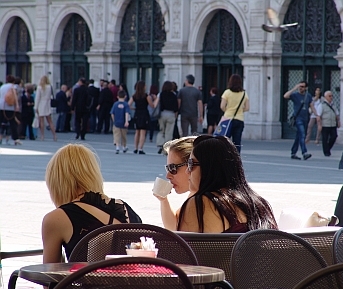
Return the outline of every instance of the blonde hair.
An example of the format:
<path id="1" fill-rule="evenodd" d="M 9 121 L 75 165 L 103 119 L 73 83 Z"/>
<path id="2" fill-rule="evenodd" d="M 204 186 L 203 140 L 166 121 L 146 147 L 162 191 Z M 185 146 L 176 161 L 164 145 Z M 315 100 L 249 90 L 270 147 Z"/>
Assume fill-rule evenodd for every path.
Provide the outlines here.
<path id="1" fill-rule="evenodd" d="M 193 143 L 197 136 L 186 136 L 188 137 L 184 137 L 166 142 L 163 146 L 164 151 L 168 154 L 171 151 L 177 153 L 184 163 L 185 162 L 187 161 L 192 151 L 193 147 Z"/>
<path id="2" fill-rule="evenodd" d="M 46 85 L 50 85 L 50 82 L 48 76 L 45 75 L 41 77 L 39 85 L 41 86 L 44 91 L 46 86 Z"/>
<path id="3" fill-rule="evenodd" d="M 55 205 L 57 207 L 70 202 L 80 196 L 78 194 L 91 191 L 96 192 L 101 194 L 104 199 L 108 197 L 104 195 L 103 188 L 103 178 L 101 173 L 97 155 L 89 148 L 81 144 L 68 144 L 57 151 L 47 165 L 45 177 L 46 183 L 49 190 L 51 199 Z"/>

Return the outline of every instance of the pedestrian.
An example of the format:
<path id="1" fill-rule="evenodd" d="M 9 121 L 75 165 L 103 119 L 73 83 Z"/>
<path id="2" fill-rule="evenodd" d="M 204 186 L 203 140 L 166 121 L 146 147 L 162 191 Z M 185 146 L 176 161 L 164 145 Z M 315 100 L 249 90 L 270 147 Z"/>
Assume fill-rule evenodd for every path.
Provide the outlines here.
<path id="1" fill-rule="evenodd" d="M 146 132 L 149 128 L 150 116 L 147 107 L 149 104 L 151 107 L 155 107 L 151 97 L 146 92 L 146 86 L 145 81 L 138 81 L 135 86 L 135 92 L 128 102 L 130 108 L 134 101 L 135 104 L 135 112 L 134 117 L 135 129 L 136 129 L 134 141 L 135 148 L 134 153 L 137 154 L 145 154 L 143 148 L 145 141 L 146 136 Z"/>
<path id="2" fill-rule="evenodd" d="M 311 111 L 310 120 L 308 124 L 306 139 L 305 138 L 305 143 L 309 143 L 310 141 L 312 130 L 314 126 L 314 124 L 317 124 L 316 140 L 315 141 L 316 144 L 319 144 L 322 127 L 320 115 L 321 115 L 322 105 L 322 101 L 321 90 L 320 88 L 316 88 L 315 92 L 315 96 L 313 98 L 313 104 L 316 110 L 317 114 L 317 116 L 315 115 L 313 111 Z"/>
<path id="3" fill-rule="evenodd" d="M 67 89 L 67 85 L 63 84 L 61 87 L 61 89 L 56 95 L 57 104 L 56 111 L 58 115 L 57 121 L 56 124 L 56 132 L 64 132 L 65 130 L 65 125 L 67 114 L 69 109 L 68 105 L 68 101 L 66 93 Z"/>
<path id="4" fill-rule="evenodd" d="M 220 108 L 220 105 L 221 101 L 219 96 L 218 95 L 218 91 L 217 87 L 212 87 L 210 90 L 210 97 L 208 101 L 206 106 L 207 112 L 207 134 L 212 135 L 218 124 L 221 116 L 223 114 Z"/>
<path id="5" fill-rule="evenodd" d="M 75 139 L 79 139 L 81 135 L 81 140 L 85 140 L 85 136 L 87 131 L 88 123 L 90 112 L 91 99 L 88 93 L 88 89 L 86 85 L 86 81 L 85 78 L 81 77 L 78 82 L 78 86 L 74 89 L 72 101 L 72 109 L 75 113 L 75 129 L 76 135 Z"/>
<path id="6" fill-rule="evenodd" d="M 239 153 L 241 152 L 241 140 L 244 127 L 244 113 L 250 110 L 250 106 L 249 98 L 247 92 L 243 88 L 242 78 L 237 74 L 233 74 L 229 79 L 228 85 L 228 89 L 224 91 L 224 92 L 221 98 L 220 108 L 224 113 L 224 117 L 231 119 L 231 129 L 229 135 L 226 137 L 232 137 L 232 140 L 236 147 Z"/>
<path id="7" fill-rule="evenodd" d="M 189 131 L 189 126 L 191 126 L 191 134 L 197 133 L 198 122 L 202 124 L 203 120 L 203 104 L 201 91 L 193 86 L 195 81 L 194 75 L 188 74 L 184 83 L 185 86 L 179 90 L 178 95 L 178 102 L 179 112 L 181 116 L 181 122 L 182 136 L 187 136 Z"/>
<path id="8" fill-rule="evenodd" d="M 300 145 L 304 161 L 308 159 L 313 155 L 307 152 L 305 141 L 305 135 L 307 130 L 307 126 L 309 121 L 309 109 L 310 107 L 316 117 L 318 115 L 316 111 L 312 102 L 312 98 L 311 94 L 307 92 L 308 85 L 306 81 L 302 81 L 290 90 L 285 93 L 284 96 L 285 99 L 290 99 L 293 103 L 293 115 L 295 118 L 295 125 L 297 130 L 294 142 L 291 149 L 291 159 L 300 160 L 301 158 L 297 156 L 297 152 Z"/>
<path id="9" fill-rule="evenodd" d="M 24 93 L 21 98 L 22 109 L 21 118 L 22 119 L 21 134 L 25 139 L 26 137 L 26 133 L 28 129 L 29 135 L 29 139 L 31 140 L 35 140 L 35 137 L 33 131 L 32 125 L 35 113 L 34 112 L 34 100 L 32 96 L 33 92 L 33 88 L 32 84 L 29 83 L 25 85 L 25 89 Z"/>
<path id="10" fill-rule="evenodd" d="M 103 80 L 103 84 L 102 88 L 100 92 L 99 100 L 97 108 L 98 112 L 98 116 L 97 133 L 101 133 L 104 124 L 104 134 L 108 134 L 109 133 L 110 125 L 110 111 L 112 107 L 113 103 L 113 95 L 111 91 L 108 86 L 109 86 L 109 82 L 107 80 Z"/>
<path id="11" fill-rule="evenodd" d="M 157 128 L 158 119 L 160 119 L 152 114 L 155 110 L 155 108 L 154 108 L 149 105 L 147 106 L 149 113 L 150 117 L 149 132 L 149 139 L 151 143 L 153 140 L 154 133 Z M 151 85 L 149 94 L 151 97 L 154 103 L 159 96 L 159 93 L 157 85 Z"/>
<path id="12" fill-rule="evenodd" d="M 54 126 L 52 120 L 51 113 L 51 109 L 50 105 L 52 93 L 52 87 L 50 83 L 49 78 L 45 75 L 41 77 L 39 86 L 37 88 L 35 103 L 35 110 L 39 117 L 40 137 L 40 138 L 43 142 L 44 138 L 44 131 L 45 127 L 44 123 L 44 119 L 45 117 L 47 121 L 52 133 L 54 141 L 57 141 L 57 139 Z"/>
<path id="13" fill-rule="evenodd" d="M 94 79 L 90 79 L 89 81 L 88 92 L 90 96 L 92 99 L 92 104 L 90 108 L 90 132 L 93 133 L 96 131 L 96 127 L 98 118 L 98 112 L 96 108 L 98 106 L 99 100 L 100 91 L 99 88 L 94 86 Z"/>
<path id="14" fill-rule="evenodd" d="M 322 111 L 320 115 L 322 124 L 322 145 L 324 156 L 331 157 L 331 150 L 337 138 L 337 128 L 339 128 L 341 124 L 340 123 L 339 113 L 336 107 L 333 102 L 333 95 L 331 91 L 326 91 L 324 94 L 324 100 L 322 106 Z"/>
<path id="15" fill-rule="evenodd" d="M 0 89 L 0 122 L 5 123 L 9 122 L 10 125 L 11 135 L 15 145 L 20 145 L 22 144 L 18 136 L 17 128 L 19 121 L 16 117 L 16 114 L 19 110 L 18 96 L 16 91 L 14 87 L 15 78 L 11 75 L 7 75 L 6 80 L 6 84 L 3 84 Z M 8 95 L 10 95 L 13 97 L 9 97 L 14 101 L 6 101 Z"/>
<path id="16" fill-rule="evenodd" d="M 158 119 L 159 125 L 159 131 L 156 142 L 158 149 L 159 147 L 158 153 L 161 154 L 164 143 L 173 139 L 174 126 L 178 111 L 178 103 L 176 94 L 173 92 L 174 86 L 171 81 L 165 81 L 162 87 L 162 90 L 159 97 L 159 102 L 161 114 L 159 120 Z"/>
<path id="17" fill-rule="evenodd" d="M 127 102 L 125 102 L 126 94 L 124 90 L 119 91 L 117 96 L 118 100 L 113 105 L 110 112 L 113 123 L 113 136 L 114 144 L 116 147 L 116 154 L 119 154 L 120 147 L 122 147 L 123 153 L 126 153 L 128 149 L 127 144 L 127 131 L 129 124 L 130 108 Z"/>
<path id="18" fill-rule="evenodd" d="M 5 137 L 6 141 L 7 146 L 8 145 L 10 144 L 9 141 L 11 134 L 10 128 L 10 124 L 8 120 L 4 119 L 3 119 L 0 124 L 0 144 L 2 144 L 3 137 Z"/>

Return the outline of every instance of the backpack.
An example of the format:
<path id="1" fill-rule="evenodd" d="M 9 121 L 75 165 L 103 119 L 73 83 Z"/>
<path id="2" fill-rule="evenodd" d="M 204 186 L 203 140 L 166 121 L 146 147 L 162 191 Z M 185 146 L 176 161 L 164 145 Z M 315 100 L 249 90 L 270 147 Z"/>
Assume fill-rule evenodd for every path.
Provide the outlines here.
<path id="1" fill-rule="evenodd" d="M 11 88 L 6 92 L 5 97 L 5 103 L 9 106 L 14 106 L 16 102 L 16 93 L 13 87 Z"/>

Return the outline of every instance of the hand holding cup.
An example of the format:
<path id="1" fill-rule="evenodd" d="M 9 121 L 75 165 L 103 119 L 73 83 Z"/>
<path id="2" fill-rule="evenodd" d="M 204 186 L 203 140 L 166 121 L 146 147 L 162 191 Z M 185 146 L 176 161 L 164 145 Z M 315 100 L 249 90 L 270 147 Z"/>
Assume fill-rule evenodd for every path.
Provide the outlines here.
<path id="1" fill-rule="evenodd" d="M 165 198 L 170 192 L 173 187 L 173 185 L 169 182 L 165 180 L 158 177 L 156 177 L 152 191 L 155 196 Z"/>

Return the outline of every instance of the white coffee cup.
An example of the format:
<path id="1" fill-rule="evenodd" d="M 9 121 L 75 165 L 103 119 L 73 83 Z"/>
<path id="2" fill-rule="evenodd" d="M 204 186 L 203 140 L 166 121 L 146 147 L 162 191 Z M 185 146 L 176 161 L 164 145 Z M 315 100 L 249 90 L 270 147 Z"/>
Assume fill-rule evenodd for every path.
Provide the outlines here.
<path id="1" fill-rule="evenodd" d="M 153 194 L 162 197 L 166 197 L 170 192 L 173 187 L 173 185 L 169 182 L 165 180 L 158 177 L 156 177 L 154 184 L 153 190 Z"/>
<path id="2" fill-rule="evenodd" d="M 132 255 L 106 255 L 105 258 L 105 260 L 113 259 L 118 258 L 128 257 L 132 257 Z"/>

